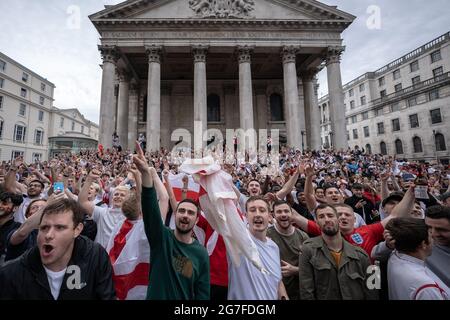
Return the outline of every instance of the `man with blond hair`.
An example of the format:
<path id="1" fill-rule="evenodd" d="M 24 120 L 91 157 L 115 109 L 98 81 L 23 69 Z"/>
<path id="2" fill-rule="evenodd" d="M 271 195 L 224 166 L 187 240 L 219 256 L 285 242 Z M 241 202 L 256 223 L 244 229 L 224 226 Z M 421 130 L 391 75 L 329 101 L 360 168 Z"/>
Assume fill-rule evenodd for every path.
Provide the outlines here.
<path id="1" fill-rule="evenodd" d="M 125 217 L 122 212 L 122 206 L 123 202 L 130 192 L 128 188 L 124 186 L 117 187 L 114 191 L 112 201 L 112 208 L 106 208 L 95 206 L 93 202 L 89 200 L 89 194 L 91 189 L 91 185 L 100 179 L 100 171 L 92 170 L 89 174 L 80 192 L 78 201 L 82 208 L 97 224 L 97 233 L 95 241 L 101 244 L 106 249 L 114 227 L 125 219 Z"/>

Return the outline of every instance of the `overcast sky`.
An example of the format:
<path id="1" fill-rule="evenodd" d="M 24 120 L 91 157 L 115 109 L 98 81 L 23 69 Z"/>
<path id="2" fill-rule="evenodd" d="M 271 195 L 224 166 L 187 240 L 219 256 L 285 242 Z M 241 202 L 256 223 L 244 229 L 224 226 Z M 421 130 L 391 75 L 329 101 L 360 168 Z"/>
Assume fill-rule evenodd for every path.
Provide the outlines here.
<path id="1" fill-rule="evenodd" d="M 123 0 L 0 0 L 0 51 L 52 82 L 56 85 L 54 105 L 59 108 L 77 108 L 90 120 L 98 123 L 101 81 L 100 55 L 97 49 L 99 36 L 87 16 L 103 9 L 105 4 L 117 4 Z M 344 84 L 366 72 L 375 70 L 450 30 L 448 15 L 450 11 L 450 0 L 322 0 L 325 4 L 336 5 L 340 9 L 358 17 L 343 35 L 346 51 L 343 56 L 341 67 Z M 326 71 L 319 73 L 319 95 L 327 94 Z M 81 18 L 79 25 L 77 21 L 78 13 Z"/>

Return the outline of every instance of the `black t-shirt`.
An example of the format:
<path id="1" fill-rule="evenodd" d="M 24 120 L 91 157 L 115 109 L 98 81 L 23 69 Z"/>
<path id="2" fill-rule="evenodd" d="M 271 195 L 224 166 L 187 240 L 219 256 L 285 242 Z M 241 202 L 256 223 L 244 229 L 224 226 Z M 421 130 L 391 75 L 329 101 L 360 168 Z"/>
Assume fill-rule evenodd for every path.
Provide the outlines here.
<path id="1" fill-rule="evenodd" d="M 11 218 L 11 219 L 1 226 L 0 227 L 0 257 L 2 257 L 6 252 L 7 243 L 8 237 L 14 231 L 19 228 L 20 224 L 19 222 L 15 222 L 13 218 Z"/>

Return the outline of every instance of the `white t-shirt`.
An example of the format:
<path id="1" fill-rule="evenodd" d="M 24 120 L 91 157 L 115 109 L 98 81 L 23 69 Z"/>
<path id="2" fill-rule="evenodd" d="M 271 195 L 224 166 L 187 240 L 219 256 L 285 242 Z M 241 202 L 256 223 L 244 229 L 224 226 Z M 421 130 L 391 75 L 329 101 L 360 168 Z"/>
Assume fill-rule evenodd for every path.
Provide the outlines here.
<path id="1" fill-rule="evenodd" d="M 38 197 L 34 198 L 30 198 L 25 195 L 24 194 L 23 201 L 17 210 L 14 214 L 14 220 L 17 222 L 24 223 L 26 219 L 25 214 L 26 211 L 29 205 L 33 200 L 42 199 L 47 199 L 48 197 L 45 193 L 41 193 Z"/>
<path id="2" fill-rule="evenodd" d="M 450 300 L 450 289 L 429 269 L 425 266 L 425 262 L 412 256 L 394 251 L 388 262 L 388 270 L 387 270 L 389 286 L 389 300 Z"/>
<path id="3" fill-rule="evenodd" d="M 281 269 L 281 263 L 279 249 L 277 245 L 272 240 L 267 238 L 266 243 L 255 238 L 250 234 L 257 247 L 263 267 L 267 270 L 269 274 L 264 274 L 259 270 L 243 255 L 240 256 L 240 266 L 233 265 L 232 258 L 228 257 L 229 282 L 228 295 L 228 300 L 278 300 L 278 290 L 279 284 L 282 278 Z"/>
<path id="4" fill-rule="evenodd" d="M 92 216 L 93 220 L 97 223 L 97 234 L 95 240 L 105 248 L 107 247 L 110 238 L 113 230 L 116 225 L 126 219 L 123 214 L 121 209 L 106 208 L 95 206 L 94 211 Z"/>
<path id="5" fill-rule="evenodd" d="M 48 269 L 44 266 L 45 271 L 46 271 L 50 289 L 53 296 L 55 300 L 57 300 L 59 295 L 64 276 L 66 272 L 66 268 L 58 272 L 54 272 Z"/>

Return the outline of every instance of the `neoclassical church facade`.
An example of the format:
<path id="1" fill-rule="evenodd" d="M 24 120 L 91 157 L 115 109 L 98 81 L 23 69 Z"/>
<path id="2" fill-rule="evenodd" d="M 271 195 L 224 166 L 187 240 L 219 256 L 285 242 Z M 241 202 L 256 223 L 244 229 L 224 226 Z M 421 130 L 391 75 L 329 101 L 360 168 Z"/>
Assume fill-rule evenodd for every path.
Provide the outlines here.
<path id="1" fill-rule="evenodd" d="M 333 138 L 333 146 L 345 149 L 347 145 L 340 64 L 340 56 L 344 50 L 341 34 L 356 17 L 314 0 L 129 0 L 92 14 L 90 18 L 100 35 L 99 50 L 103 59 L 99 142 L 106 147 L 111 146 L 113 133 L 117 132 L 121 146 L 131 149 L 140 132 L 146 135 L 148 150 L 157 150 L 161 147 L 171 148 L 178 139 L 174 131 L 181 128 L 193 133 L 195 123 L 200 123 L 202 129 L 217 129 L 223 132 L 227 129 L 279 129 L 281 140 L 298 149 L 320 149 L 320 116 L 318 105 L 316 74 L 323 68 L 327 68 Z"/>

